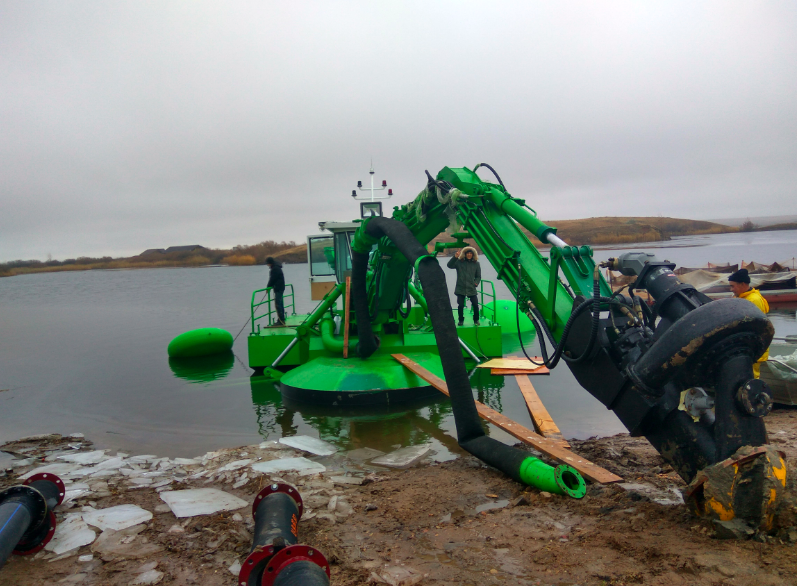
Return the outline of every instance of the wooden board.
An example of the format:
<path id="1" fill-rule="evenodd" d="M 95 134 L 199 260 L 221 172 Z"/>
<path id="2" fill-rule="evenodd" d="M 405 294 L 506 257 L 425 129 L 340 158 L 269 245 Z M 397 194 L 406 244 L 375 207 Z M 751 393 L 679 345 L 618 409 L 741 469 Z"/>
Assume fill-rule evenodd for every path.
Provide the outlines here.
<path id="1" fill-rule="evenodd" d="M 491 369 L 491 374 L 494 375 L 546 375 L 550 374 L 550 370 L 543 366 L 533 370 L 505 369 Z"/>
<path id="2" fill-rule="evenodd" d="M 559 441 L 563 447 L 569 448 L 570 446 L 563 436 L 539 397 L 527 375 L 515 375 L 518 385 L 523 396 L 536 431 L 541 435 L 549 439 Z"/>
<path id="3" fill-rule="evenodd" d="M 604 484 L 622 482 L 622 478 L 562 447 L 560 443 L 546 438 L 524 427 L 476 400 L 476 405 L 479 416 L 489 422 L 499 427 L 514 437 L 526 443 L 555 460 L 571 466 L 577 470 L 586 478 L 592 481 Z M 394 358 L 415 374 L 449 397 L 446 382 L 402 354 L 391 354 Z"/>
<path id="4" fill-rule="evenodd" d="M 346 291 L 345 292 L 344 317 L 344 332 L 343 355 L 344 359 L 348 357 L 349 340 L 350 318 L 350 305 L 351 277 L 347 275 L 345 282 Z"/>
<path id="5" fill-rule="evenodd" d="M 481 363 L 476 367 L 480 368 L 503 369 L 530 370 L 535 370 L 538 368 L 544 368 L 546 367 L 536 365 L 525 358 L 509 357 L 497 358 Z M 541 364 L 544 360 L 540 357 L 531 357 L 534 361 Z"/>

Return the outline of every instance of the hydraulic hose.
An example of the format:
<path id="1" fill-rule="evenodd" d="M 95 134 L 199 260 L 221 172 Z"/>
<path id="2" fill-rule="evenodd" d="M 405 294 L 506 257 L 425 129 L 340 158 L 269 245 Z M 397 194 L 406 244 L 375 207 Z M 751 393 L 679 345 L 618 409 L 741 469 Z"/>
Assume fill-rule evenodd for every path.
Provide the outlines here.
<path id="1" fill-rule="evenodd" d="M 368 251 L 376 240 L 386 236 L 415 267 L 422 284 L 452 405 L 459 445 L 484 462 L 504 472 L 517 481 L 539 487 L 544 490 L 577 498 L 584 497 L 586 485 L 580 474 L 573 468 L 564 464 L 553 467 L 521 450 L 504 444 L 486 435 L 480 421 L 462 354 L 459 346 L 457 332 L 444 273 L 437 260 L 429 255 L 406 225 L 398 221 L 380 217 L 373 217 L 364 221 L 356 233 L 352 247 L 353 262 L 352 285 L 352 298 L 356 313 L 360 338 L 357 348 L 360 356 L 366 358 L 375 352 L 378 344 L 370 327 L 364 276 L 367 269 Z"/>

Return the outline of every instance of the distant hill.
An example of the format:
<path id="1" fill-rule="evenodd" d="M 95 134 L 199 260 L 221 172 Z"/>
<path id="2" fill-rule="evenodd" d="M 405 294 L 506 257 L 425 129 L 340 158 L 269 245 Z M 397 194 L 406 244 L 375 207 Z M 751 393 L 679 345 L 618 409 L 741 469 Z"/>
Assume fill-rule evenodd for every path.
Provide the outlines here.
<path id="1" fill-rule="evenodd" d="M 0 277 L 43 272 L 74 271 L 98 269 L 154 268 L 165 267 L 197 267 L 213 265 L 231 265 L 240 266 L 264 264 L 267 257 L 271 256 L 283 262 L 292 263 L 303 263 L 307 261 L 306 245 L 297 245 L 294 241 L 287 242 L 265 241 L 254 245 L 241 245 L 228 249 L 211 249 L 198 245 L 185 245 L 156 249 L 148 249 L 136 256 L 124 258 L 103 257 L 99 258 L 81 257 L 60 261 L 18 260 L 0 264 Z"/>
<path id="2" fill-rule="evenodd" d="M 712 222 L 664 217 L 598 217 L 573 220 L 560 220 L 546 221 L 546 224 L 557 228 L 557 235 L 568 243 L 581 245 L 614 244 L 665 241 L 674 236 L 736 232 L 738 228 Z M 452 242 L 453 238 L 445 234 L 438 237 L 433 241 Z M 540 244 L 524 229 L 524 231 L 536 244 Z"/>
<path id="3" fill-rule="evenodd" d="M 262 265 L 268 256 L 289 263 L 307 263 L 307 245 L 294 242 L 265 241 L 254 245 L 239 245 L 229 249 L 209 249 L 199 245 L 183 245 L 160 249 L 149 249 L 134 257 L 114 259 L 110 257 L 94 258 L 83 257 L 61 261 L 18 260 L 0 264 L 0 277 L 29 273 L 99 269 L 143 268 L 164 267 L 195 267 L 213 265 Z M 739 228 L 713 222 L 663 217 L 599 217 L 586 219 L 551 221 L 546 223 L 556 227 L 561 238 L 572 244 L 620 244 L 669 240 L 674 236 L 736 232 Z M 454 241 L 450 236 L 442 234 L 433 241 Z M 779 229 L 792 229 L 790 224 L 785 224 Z"/>

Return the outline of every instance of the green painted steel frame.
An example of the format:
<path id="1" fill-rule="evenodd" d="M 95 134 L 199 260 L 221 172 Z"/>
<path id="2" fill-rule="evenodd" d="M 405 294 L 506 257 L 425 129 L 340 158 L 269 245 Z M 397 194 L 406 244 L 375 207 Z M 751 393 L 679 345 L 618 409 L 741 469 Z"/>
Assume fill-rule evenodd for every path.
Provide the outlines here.
<path id="1" fill-rule="evenodd" d="M 254 335 L 259 329 L 259 323 L 256 330 L 256 322 L 267 317 L 269 326 L 274 324 L 272 317 L 276 314 L 276 309 L 271 305 L 274 300 L 272 297 L 273 288 L 269 287 L 268 288 L 260 289 L 253 291 L 250 305 L 251 317 L 251 330 Z M 284 300 L 290 297 L 290 303 L 284 303 L 284 311 L 291 309 L 291 315 L 296 315 L 295 308 L 295 298 L 293 284 L 287 284 L 285 289 L 290 288 L 290 293 L 282 295 Z M 255 316 L 256 309 L 263 305 L 267 305 L 267 311 L 261 315 Z M 266 298 L 260 302 L 255 303 L 256 295 L 261 292 L 266 292 Z"/>

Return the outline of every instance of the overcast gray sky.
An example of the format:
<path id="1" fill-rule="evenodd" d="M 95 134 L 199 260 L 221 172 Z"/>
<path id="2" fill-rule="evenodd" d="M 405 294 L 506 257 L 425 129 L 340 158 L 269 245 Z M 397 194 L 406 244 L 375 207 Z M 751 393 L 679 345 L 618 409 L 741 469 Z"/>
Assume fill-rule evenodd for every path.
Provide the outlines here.
<path id="1" fill-rule="evenodd" d="M 545 220 L 608 215 L 664 215 L 693 218 L 797 214 L 797 2 L 388 2 L 161 2 L 0 2 L 0 259 L 136 254 L 146 248 L 195 243 L 219 248 L 271 239 L 302 241 L 323 220 L 349 220 L 359 213 L 349 195 L 357 180 L 367 181 L 369 161 L 395 191 L 394 204 L 407 203 L 425 186 L 424 169 L 491 163 L 514 195 L 525 197 Z"/>

